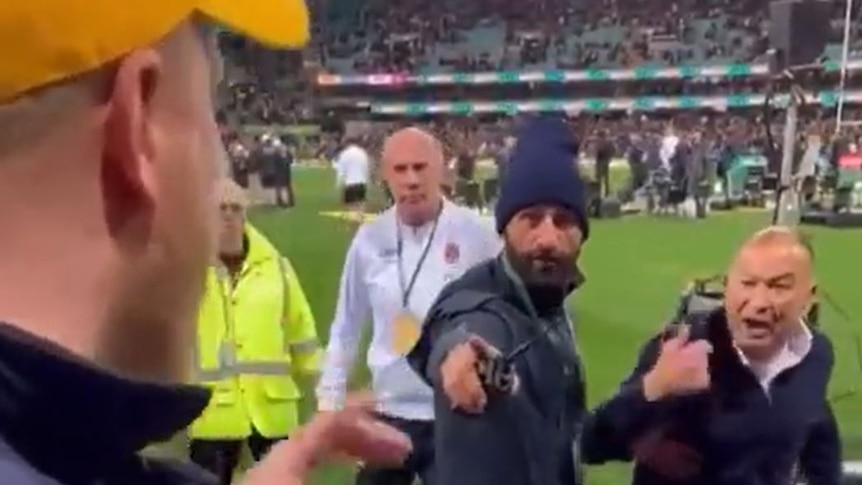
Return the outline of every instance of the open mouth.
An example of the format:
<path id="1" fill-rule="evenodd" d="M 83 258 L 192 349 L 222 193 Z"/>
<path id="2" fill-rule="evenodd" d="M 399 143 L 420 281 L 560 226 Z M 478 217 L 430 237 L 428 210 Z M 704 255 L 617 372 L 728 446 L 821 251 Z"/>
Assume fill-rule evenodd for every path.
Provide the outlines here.
<path id="1" fill-rule="evenodd" d="M 750 337 L 757 338 L 762 338 L 770 336 L 773 331 L 773 323 L 767 321 L 748 318 L 744 318 L 743 322 L 746 328 L 746 332 Z"/>
<path id="2" fill-rule="evenodd" d="M 549 273 L 554 271 L 557 269 L 558 265 L 556 260 L 544 258 L 534 258 L 533 261 L 533 265 L 536 270 L 543 273 Z"/>

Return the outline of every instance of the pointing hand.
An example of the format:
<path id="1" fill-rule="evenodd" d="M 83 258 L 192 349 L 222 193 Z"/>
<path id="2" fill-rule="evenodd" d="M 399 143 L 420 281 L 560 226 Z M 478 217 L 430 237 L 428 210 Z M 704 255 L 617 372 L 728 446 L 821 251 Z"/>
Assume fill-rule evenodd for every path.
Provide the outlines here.
<path id="1" fill-rule="evenodd" d="M 443 390 L 449 399 L 453 409 L 457 408 L 467 412 L 477 414 L 482 412 L 487 404 L 488 397 L 482 383 L 480 372 L 481 366 L 492 358 L 501 356 L 501 352 L 485 340 L 472 334 L 466 342 L 460 344 L 451 349 L 442 364 L 440 370 Z"/>

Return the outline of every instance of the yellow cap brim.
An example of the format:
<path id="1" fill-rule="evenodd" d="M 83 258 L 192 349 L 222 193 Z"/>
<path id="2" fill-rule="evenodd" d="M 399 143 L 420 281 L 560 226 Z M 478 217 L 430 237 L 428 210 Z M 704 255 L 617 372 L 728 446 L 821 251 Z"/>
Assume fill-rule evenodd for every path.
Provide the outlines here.
<path id="1" fill-rule="evenodd" d="M 0 103 L 33 89 L 95 69 L 133 50 L 157 41 L 194 14 L 198 14 L 239 33 L 253 38 L 262 44 L 276 48 L 299 48 L 309 39 L 309 16 L 304 0 L 135 0 L 131 3 L 115 0 L 0 0 Z"/>
<path id="2" fill-rule="evenodd" d="M 304 0 L 203 0 L 198 8 L 202 14 L 225 26 L 230 30 L 252 38 L 265 45 L 278 48 L 298 48 L 306 44 L 309 38 L 309 14 Z"/>

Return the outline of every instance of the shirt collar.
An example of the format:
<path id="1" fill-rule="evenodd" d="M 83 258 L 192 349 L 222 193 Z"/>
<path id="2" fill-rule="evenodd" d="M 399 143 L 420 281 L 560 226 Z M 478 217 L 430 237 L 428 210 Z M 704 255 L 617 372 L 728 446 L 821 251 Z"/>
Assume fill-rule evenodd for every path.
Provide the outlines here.
<path id="1" fill-rule="evenodd" d="M 799 362 L 806 357 L 811 350 L 813 339 L 813 335 L 805 321 L 800 320 L 799 326 L 790 334 L 782 349 L 778 355 L 780 355 L 784 352 L 788 352 L 795 362 Z M 734 342 L 733 346 L 737 353 L 742 363 L 747 367 L 752 367 L 752 362 L 738 347 Z"/>
<path id="2" fill-rule="evenodd" d="M 811 351 L 813 340 L 813 335 L 808 325 L 805 321 L 801 321 L 798 330 L 792 334 L 787 344 L 789 350 L 800 358 L 804 358 Z"/>

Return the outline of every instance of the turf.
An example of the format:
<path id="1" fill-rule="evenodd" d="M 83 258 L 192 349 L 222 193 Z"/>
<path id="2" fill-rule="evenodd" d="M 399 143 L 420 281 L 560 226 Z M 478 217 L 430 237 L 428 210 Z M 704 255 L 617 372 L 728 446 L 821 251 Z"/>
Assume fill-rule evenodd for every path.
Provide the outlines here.
<path id="1" fill-rule="evenodd" d="M 715 215 L 705 221 L 686 221 L 633 216 L 619 220 L 597 221 L 583 255 L 583 268 L 589 281 L 570 302 L 576 321 L 578 342 L 586 364 L 590 401 L 594 403 L 608 396 L 631 368 L 639 345 L 659 328 L 672 313 L 680 291 L 690 278 L 714 274 L 723 270 L 733 249 L 746 236 L 766 223 L 768 215 L 736 212 Z M 343 221 L 320 213 L 339 209 L 332 173 L 325 169 L 299 169 L 295 175 L 298 206 L 290 210 L 260 209 L 251 218 L 293 263 L 309 298 L 318 323 L 320 337 L 325 341 L 333 312 L 341 266 L 351 236 Z M 810 230 L 817 253 L 817 269 L 821 289 L 842 306 L 851 317 L 862 317 L 860 278 L 862 274 L 862 231 L 841 231 L 816 228 Z M 862 320 L 849 323 L 842 320 L 833 308 L 827 305 L 822 314 L 823 325 L 833 337 L 837 354 L 837 362 L 832 385 L 835 395 L 855 390 L 862 380 L 855 342 Z M 845 459 L 862 459 L 862 396 L 855 395 L 835 403 L 845 445 Z M 628 484 L 628 468 L 620 465 L 593 468 L 588 474 L 588 483 L 602 485 Z M 338 485 L 351 483 L 352 469 L 347 466 L 330 466 L 320 470 L 311 483 L 319 485 Z M 357 363 L 355 387 L 360 389 L 367 378 L 362 357 Z M 312 397 L 302 403 L 307 413 L 313 409 Z"/>

